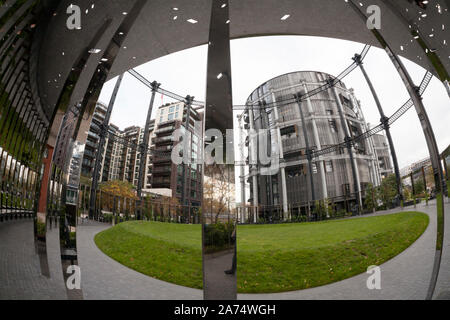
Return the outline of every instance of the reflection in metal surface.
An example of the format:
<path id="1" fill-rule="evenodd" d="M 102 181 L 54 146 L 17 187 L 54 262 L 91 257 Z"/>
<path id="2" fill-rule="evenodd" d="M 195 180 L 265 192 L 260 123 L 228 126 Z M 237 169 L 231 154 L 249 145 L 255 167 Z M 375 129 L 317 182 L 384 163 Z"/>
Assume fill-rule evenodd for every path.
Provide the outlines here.
<path id="1" fill-rule="evenodd" d="M 69 63 L 68 68 L 73 68 L 62 85 L 51 77 L 53 72 L 64 68 L 65 61 L 58 60 L 66 33 L 54 32 L 46 44 L 47 28 L 57 21 L 64 21 L 66 1 L 9 0 L 1 1 L 0 12 L 0 221 L 21 218 L 25 214 L 34 213 L 35 223 L 34 227 L 35 247 L 40 259 L 41 274 L 54 277 L 49 270 L 46 248 L 58 241 L 56 236 L 47 244 L 47 231 L 59 218 L 62 266 L 66 282 L 73 273 L 68 272 L 70 266 L 77 264 L 76 231 L 80 197 L 83 204 L 89 203 L 89 192 L 86 188 L 79 194 L 80 183 L 79 162 L 82 158 L 85 139 L 83 128 L 89 123 L 99 93 L 107 77 L 111 76 L 111 68 L 141 10 L 148 1 L 138 0 L 119 2 L 100 1 L 96 8 L 109 6 L 120 9 L 118 3 L 126 3 L 127 8 L 134 6 L 132 10 L 110 10 L 93 24 L 97 28 L 80 33 L 80 43 L 72 43 L 75 52 L 83 52 Z M 229 203 L 219 196 L 213 185 L 223 186 L 222 192 L 232 190 L 234 167 L 216 164 L 205 166 L 203 215 L 204 285 L 206 299 L 234 299 L 236 295 L 236 240 L 235 217 Z M 212 3 L 209 45 L 207 99 L 205 128 L 219 128 L 219 134 L 205 139 L 207 145 L 225 136 L 225 129 L 232 129 L 232 94 L 231 89 L 229 1 L 212 0 L 186 7 L 186 15 L 203 4 Z M 430 152 L 438 194 L 438 226 L 435 262 L 428 298 L 432 298 L 439 271 L 444 228 L 443 193 L 446 189 L 435 139 L 426 111 L 405 68 L 394 52 L 404 40 L 401 32 L 386 32 L 390 47 L 379 32 L 374 30 L 375 37 L 388 54 L 406 85 L 421 121 Z M 116 60 L 117 70 L 123 71 L 145 57 L 154 57 L 206 42 L 206 27 L 197 29 L 189 35 L 185 35 L 186 26 L 176 27 L 175 22 L 161 35 L 161 25 L 153 24 L 148 43 L 155 46 L 154 55 L 142 54 L 136 61 Z M 414 37 L 450 94 L 445 49 L 433 50 L 436 37 L 425 40 L 419 32 L 419 27 L 411 17 L 418 10 L 407 10 L 391 1 L 378 0 L 379 4 L 391 11 L 403 25 L 405 33 Z M 254 16 L 240 25 L 236 24 L 235 36 L 239 37 L 251 34 L 284 33 L 292 34 L 294 16 L 280 27 L 271 23 L 266 26 L 258 18 L 273 2 L 260 0 L 233 3 L 237 21 L 239 14 L 251 12 Z M 123 210 L 135 212 L 137 207 L 135 202 L 99 192 L 100 207 L 104 206 L 118 218 Z M 346 20 L 349 27 L 348 39 L 368 42 L 365 25 L 367 18 L 360 10 L 365 9 L 365 5 L 347 1 L 363 20 L 360 30 L 356 29 L 353 19 Z M 344 2 L 334 6 L 337 1 L 324 1 L 324 6 L 338 10 L 322 10 L 321 17 L 342 16 L 336 23 L 347 17 Z M 343 36 L 325 29 L 336 26 L 330 22 L 321 29 L 314 26 L 314 35 Z M 242 209 L 241 219 L 256 221 L 256 207 Z M 197 16 L 186 16 L 188 22 L 203 22 L 202 7 Z M 150 10 L 156 12 L 165 5 L 163 1 L 153 1 Z M 67 295 L 72 299 L 83 298 L 80 290 L 70 290 Z M 448 13 L 446 8 L 445 13 L 433 20 L 439 28 Z M 128 51 L 131 56 L 140 45 L 131 40 Z M 316 11 L 315 4 L 304 5 L 306 14 Z M 101 61 L 97 70 L 88 71 L 87 65 L 96 65 L 100 57 Z M 289 2 L 286 12 L 293 12 L 297 5 Z M 411 50 L 406 56 L 415 58 L 417 51 Z M 38 70 L 48 68 L 51 72 L 38 74 Z M 116 29 L 115 35 L 109 34 L 111 25 Z M 94 55 L 102 50 L 106 46 L 102 57 Z M 295 33 L 309 32 L 300 28 Z M 416 62 L 426 60 L 417 56 Z M 424 33 L 425 21 L 420 31 Z M 288 14 L 281 19 L 287 21 Z M 141 37 L 137 31 L 133 36 Z M 442 7 L 448 7 L 448 1 Z"/>
<path id="2" fill-rule="evenodd" d="M 60 96 L 58 110 L 67 110 L 60 129 L 56 151 L 59 158 L 54 158 L 54 163 L 61 171 L 60 178 L 56 182 L 59 193 L 57 203 L 62 203 L 57 208 L 60 215 L 60 232 L 61 258 L 64 278 L 66 282 L 71 278 L 73 267 L 78 265 L 76 242 L 76 230 L 78 215 L 78 191 L 79 187 L 81 159 L 87 135 L 84 129 L 89 127 L 94 110 L 103 85 L 129 31 L 145 3 L 145 0 L 138 0 L 124 19 L 110 41 L 101 58 L 101 62 L 92 76 L 81 102 L 72 102 L 72 95 L 74 88 L 84 69 L 85 64 L 89 58 L 90 48 L 98 48 L 97 44 L 110 22 L 106 21 L 94 37 L 90 47 L 86 49 L 74 67 Z M 67 288 L 68 299 L 82 299 L 82 292 L 80 288 Z M 74 171 L 74 165 L 78 160 L 78 168 Z M 69 176 L 69 166 L 72 166 L 71 171 L 71 176 Z M 73 105 L 68 105 L 71 101 Z M 60 148 L 63 152 L 58 152 Z M 60 153 L 64 156 L 59 157 Z"/>
<path id="3" fill-rule="evenodd" d="M 98 214 L 96 206 L 96 196 L 98 187 L 98 183 L 100 178 L 100 168 L 103 160 L 102 157 L 104 150 L 108 128 L 111 116 L 115 101 L 123 79 L 123 74 L 118 77 L 107 111 L 105 118 L 102 124 L 98 146 L 97 155 L 95 162 L 90 195 L 90 199 L 89 214 L 90 218 L 98 217 Z"/>
<path id="4" fill-rule="evenodd" d="M 394 52 L 386 41 L 381 32 L 376 29 L 370 30 L 384 49 L 398 72 L 413 102 L 421 124 L 423 129 L 431 160 L 433 169 L 436 190 L 437 212 L 437 236 L 435 257 L 432 275 L 427 297 L 428 300 L 432 299 L 436 284 L 439 272 L 441 260 L 444 235 L 444 196 L 443 192 L 446 188 L 446 182 L 443 175 L 442 165 L 440 160 L 440 156 L 434 133 L 421 97 L 407 70 L 400 59 Z M 366 23 L 368 19 L 358 6 L 351 0 L 347 2 L 359 17 L 360 16 L 363 22 Z M 440 70 L 436 70 L 438 74 Z"/>
<path id="5" fill-rule="evenodd" d="M 0 210 L 0 221 L 31 215 L 36 209 L 36 194 L 40 172 L 40 164 L 43 148 L 43 133 L 47 130 L 48 120 L 38 118 L 41 107 L 36 100 L 32 99 L 34 75 L 36 75 L 33 63 L 33 44 L 38 35 L 35 25 L 38 18 L 45 7 L 37 1 L 15 1 L 15 4 L 5 4 L 1 7 L 0 16 L 0 81 L 0 178 L 1 185 Z M 49 276 L 45 242 L 45 222 L 39 222 L 41 217 L 35 216 L 34 232 L 36 253 L 38 254 L 41 267 L 41 273 L 45 276 Z"/>
<path id="6" fill-rule="evenodd" d="M 236 269 L 236 222 L 228 201 L 231 187 L 234 182 L 234 165 L 227 165 L 215 163 L 210 156 L 218 155 L 223 147 L 223 143 L 216 148 L 214 155 L 206 156 L 207 151 L 205 147 L 203 153 L 203 203 L 202 210 L 203 226 L 202 230 L 203 250 L 204 298 L 208 300 L 221 300 L 225 299 L 232 300 L 237 298 Z M 229 1 L 212 1 L 208 56 L 206 105 L 205 114 L 205 129 L 218 129 L 215 136 L 204 136 L 205 146 L 211 145 L 218 141 L 222 141 L 225 136 L 226 129 L 231 129 L 233 125 L 232 116 L 232 96 L 230 50 L 229 19 Z"/>

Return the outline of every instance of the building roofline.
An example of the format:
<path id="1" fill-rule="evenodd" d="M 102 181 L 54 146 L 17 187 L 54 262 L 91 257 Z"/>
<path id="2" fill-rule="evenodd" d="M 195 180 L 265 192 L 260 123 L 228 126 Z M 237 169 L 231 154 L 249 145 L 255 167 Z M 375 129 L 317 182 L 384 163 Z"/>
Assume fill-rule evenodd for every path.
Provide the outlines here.
<path id="1" fill-rule="evenodd" d="M 262 83 L 253 90 L 247 99 L 247 102 L 251 100 L 252 99 L 250 99 L 254 92 L 267 83 L 281 77 L 286 76 L 291 74 L 304 73 L 310 72 L 326 74 L 334 79 L 337 77 L 325 72 L 321 71 L 307 70 L 297 70 L 299 71 L 295 71 L 282 74 L 274 77 Z"/>

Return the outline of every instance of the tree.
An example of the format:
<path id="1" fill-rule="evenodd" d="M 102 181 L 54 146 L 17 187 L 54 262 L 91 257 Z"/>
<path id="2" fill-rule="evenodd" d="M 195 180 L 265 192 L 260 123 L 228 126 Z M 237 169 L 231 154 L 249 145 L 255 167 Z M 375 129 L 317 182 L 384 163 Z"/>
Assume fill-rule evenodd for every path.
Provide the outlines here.
<path id="1" fill-rule="evenodd" d="M 420 194 L 424 193 L 425 189 L 424 182 L 420 180 L 414 183 L 414 187 L 415 195 L 422 195 Z"/>
<path id="2" fill-rule="evenodd" d="M 177 217 L 178 213 L 182 213 L 183 211 L 179 209 L 179 202 L 177 198 L 173 197 L 166 197 L 162 196 L 161 201 L 163 208 L 163 214 L 169 216 L 169 222 L 172 222 L 172 218 L 175 213 L 175 217 Z"/>
<path id="3" fill-rule="evenodd" d="M 387 206 L 392 204 L 393 200 L 396 198 L 397 194 L 397 189 L 396 178 L 395 174 L 391 174 L 384 179 L 383 179 L 381 184 L 379 188 L 379 197 L 383 203 Z"/>
<path id="4" fill-rule="evenodd" d="M 117 180 L 112 181 L 104 182 L 100 184 L 101 198 L 102 208 L 106 207 L 108 211 L 114 211 L 114 198 L 117 197 L 116 206 L 117 210 L 121 213 L 125 213 L 125 210 L 129 210 L 130 205 L 133 206 L 135 200 L 138 200 L 135 190 L 135 188 L 131 183 Z M 130 209 L 133 211 L 133 208 Z"/>
<path id="5" fill-rule="evenodd" d="M 373 185 L 374 184 L 369 183 L 365 191 L 365 199 L 364 204 L 369 211 L 371 211 L 378 206 L 377 205 L 377 204 L 379 193 Z"/>
<path id="6" fill-rule="evenodd" d="M 409 200 L 413 198 L 412 197 L 411 188 L 409 186 L 405 186 L 403 189 L 403 193 L 404 197 L 405 200 Z"/>
<path id="7" fill-rule="evenodd" d="M 113 180 L 115 181 L 110 181 L 101 183 L 100 186 L 100 190 L 103 192 L 111 194 L 115 196 L 137 200 L 138 198 L 136 194 L 135 188 L 131 183 L 117 180 Z"/>
<path id="8" fill-rule="evenodd" d="M 214 224 L 218 223 L 220 215 L 230 211 L 230 207 L 234 200 L 234 195 L 233 184 L 234 176 L 229 166 L 225 165 L 215 165 L 213 166 L 207 166 L 207 171 L 205 167 L 204 195 L 205 207 L 211 216 L 214 214 Z"/>

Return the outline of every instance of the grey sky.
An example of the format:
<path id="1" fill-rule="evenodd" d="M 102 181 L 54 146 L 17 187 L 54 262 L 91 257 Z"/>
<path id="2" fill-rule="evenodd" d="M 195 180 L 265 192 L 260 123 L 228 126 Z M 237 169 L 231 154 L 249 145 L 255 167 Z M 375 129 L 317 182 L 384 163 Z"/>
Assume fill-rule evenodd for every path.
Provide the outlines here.
<path id="1" fill-rule="evenodd" d="M 261 84 L 272 78 L 285 73 L 302 70 L 323 71 L 336 76 L 352 63 L 351 56 L 362 51 L 364 44 L 334 39 L 300 36 L 279 36 L 277 37 L 264 37 L 233 40 L 231 45 L 232 61 L 233 95 L 234 104 L 244 104 L 250 93 Z M 166 89 L 184 96 L 193 95 L 199 100 L 205 101 L 206 81 L 206 68 L 207 46 L 202 46 L 179 52 L 147 63 L 135 69 L 151 81 L 156 80 Z M 406 89 L 385 52 L 377 48 L 372 48 L 365 60 L 365 67 L 373 82 L 387 115 L 391 115 L 409 99 Z M 126 73 L 112 116 L 112 122 L 122 128 L 133 125 L 144 126 L 150 97 L 150 90 Z M 428 151 L 420 124 L 413 107 L 409 112 L 396 122 L 392 128 L 392 133 L 401 167 L 428 156 Z M 424 96 L 424 101 L 441 151 L 450 144 L 450 101 L 443 85 L 438 79 L 434 78 Z M 374 125 L 379 123 L 379 115 L 369 89 L 358 68 L 343 80 L 347 87 L 355 89 L 355 94 L 361 102 L 366 121 Z M 407 60 L 403 60 L 415 83 L 419 85 L 425 73 L 424 69 Z M 108 104 L 116 79 L 114 79 L 105 85 L 100 98 L 104 102 Z M 161 95 L 157 95 L 154 112 L 162 103 Z M 164 97 L 163 103 L 172 102 L 168 98 Z"/>

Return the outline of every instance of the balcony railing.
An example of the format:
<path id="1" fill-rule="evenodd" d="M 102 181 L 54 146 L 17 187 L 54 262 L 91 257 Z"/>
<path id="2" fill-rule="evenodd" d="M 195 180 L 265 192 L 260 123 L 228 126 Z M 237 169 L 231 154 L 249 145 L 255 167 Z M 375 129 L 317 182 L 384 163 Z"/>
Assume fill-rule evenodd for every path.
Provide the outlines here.
<path id="1" fill-rule="evenodd" d="M 154 139 L 155 144 L 156 143 L 171 142 L 172 140 L 172 136 L 166 136 L 168 137 L 163 137 Z"/>
<path id="2" fill-rule="evenodd" d="M 174 129 L 175 131 L 175 126 L 170 126 L 168 127 L 164 127 L 155 131 L 155 134 L 159 134 L 173 131 Z"/>

